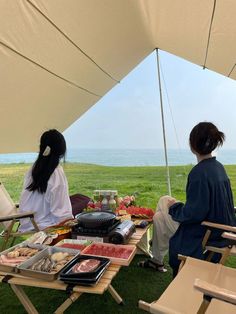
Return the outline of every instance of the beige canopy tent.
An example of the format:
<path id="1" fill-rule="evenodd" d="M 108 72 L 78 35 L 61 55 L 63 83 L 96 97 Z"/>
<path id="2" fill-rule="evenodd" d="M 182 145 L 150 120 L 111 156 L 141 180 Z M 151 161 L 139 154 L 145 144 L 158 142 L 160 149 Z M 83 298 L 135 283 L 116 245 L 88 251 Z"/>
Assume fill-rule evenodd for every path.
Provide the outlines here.
<path id="1" fill-rule="evenodd" d="M 1 77 L 0 92 L 0 153 L 35 151 L 37 147 L 37 139 L 43 130 L 54 127 L 63 131 L 94 104 L 156 48 L 164 50 L 234 79 L 236 78 L 236 21 L 236 0 L 230 0 L 39 0 L 0 0 L 0 73 Z"/>

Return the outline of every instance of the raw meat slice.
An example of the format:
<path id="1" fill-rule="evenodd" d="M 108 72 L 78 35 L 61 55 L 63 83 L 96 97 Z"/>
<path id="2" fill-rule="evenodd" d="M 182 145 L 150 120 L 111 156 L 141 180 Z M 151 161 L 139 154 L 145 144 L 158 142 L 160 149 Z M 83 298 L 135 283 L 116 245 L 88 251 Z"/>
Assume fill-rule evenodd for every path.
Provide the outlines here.
<path id="1" fill-rule="evenodd" d="M 15 265 L 19 264 L 23 262 L 27 259 L 27 257 L 23 257 L 23 255 L 21 258 L 21 256 L 13 258 L 10 258 L 5 255 L 1 255 L 0 258 L 0 263 L 3 264 L 10 264 Z"/>
<path id="2" fill-rule="evenodd" d="M 91 272 L 97 268 L 100 264 L 100 261 L 96 259 L 86 259 L 74 265 L 72 269 L 73 272 L 78 273 Z"/>
<path id="3" fill-rule="evenodd" d="M 66 243 L 64 243 L 60 245 L 60 247 L 73 249 L 82 250 L 86 247 L 86 245 L 80 244 Z"/>
<path id="4" fill-rule="evenodd" d="M 119 258 L 128 259 L 130 255 L 132 252 L 132 250 L 124 248 L 114 247 L 110 247 L 100 244 L 92 244 L 86 251 L 86 253 L 89 254 L 102 256 Z"/>

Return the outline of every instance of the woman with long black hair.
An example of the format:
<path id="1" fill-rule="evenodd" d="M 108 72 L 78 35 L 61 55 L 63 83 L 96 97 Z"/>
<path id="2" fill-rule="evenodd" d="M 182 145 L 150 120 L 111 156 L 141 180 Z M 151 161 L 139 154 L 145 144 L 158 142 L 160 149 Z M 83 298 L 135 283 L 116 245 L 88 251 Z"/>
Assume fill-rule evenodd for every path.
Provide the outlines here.
<path id="1" fill-rule="evenodd" d="M 69 196 L 67 180 L 59 161 L 66 155 L 66 143 L 62 134 L 56 130 L 52 129 L 43 133 L 40 140 L 40 145 L 38 157 L 33 166 L 27 173 L 25 177 L 23 189 L 20 200 L 20 212 L 34 211 L 35 215 L 35 219 L 40 229 L 43 229 L 49 226 L 55 225 L 69 218 L 73 218 L 71 204 Z M 32 229 L 32 225 L 28 219 L 22 219 L 20 229 L 23 232 Z"/>

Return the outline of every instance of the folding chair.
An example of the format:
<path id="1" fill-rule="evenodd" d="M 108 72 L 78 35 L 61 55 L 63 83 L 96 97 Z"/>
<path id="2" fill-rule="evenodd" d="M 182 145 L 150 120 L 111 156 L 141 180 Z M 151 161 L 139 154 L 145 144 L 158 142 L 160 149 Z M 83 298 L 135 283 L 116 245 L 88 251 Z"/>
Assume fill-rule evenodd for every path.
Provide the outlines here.
<path id="1" fill-rule="evenodd" d="M 17 213 L 18 206 L 14 204 L 10 196 L 1 182 L 0 185 L 0 223 L 2 231 L 1 230 L 0 236 L 3 237 L 3 241 L 0 247 L 0 251 L 4 250 L 10 241 L 10 246 L 12 246 L 16 238 L 16 237 L 34 233 L 34 232 L 39 231 L 39 229 L 34 219 L 34 213 L 32 212 L 21 213 Z M 19 225 L 22 218 L 28 218 L 31 220 L 34 230 L 27 232 L 18 232 Z"/>
<path id="2" fill-rule="evenodd" d="M 210 261 L 215 253 L 219 253 L 222 255 L 220 263 L 224 264 L 226 259 L 229 253 L 232 256 L 236 256 L 236 245 L 235 236 L 234 238 L 233 234 L 236 234 L 236 227 L 231 226 L 227 225 L 213 223 L 211 222 L 205 221 L 201 223 L 203 224 L 202 225 L 207 227 L 207 230 L 204 238 L 202 244 L 204 250 L 209 252 L 207 259 L 207 261 Z M 229 242 L 228 246 L 219 248 L 219 247 L 212 246 L 207 244 L 207 243 L 213 229 L 223 230 L 222 231 L 224 236 L 223 237 L 228 239 L 230 241 Z M 230 237 L 230 233 L 228 232 L 232 233 L 232 237 Z"/>
<path id="3" fill-rule="evenodd" d="M 236 292 L 227 290 L 220 287 L 201 280 L 200 279 L 196 279 L 194 284 L 194 288 L 199 291 L 203 293 L 203 301 L 198 311 L 198 314 L 221 314 L 226 313 L 230 314 L 236 313 Z"/>
<path id="4" fill-rule="evenodd" d="M 236 293 L 236 288 L 235 284 L 236 278 L 236 269 L 227 267 L 220 264 L 216 264 L 205 261 L 187 257 L 183 266 L 176 277 L 170 284 L 158 300 L 151 303 L 150 304 L 143 301 L 139 301 L 139 308 L 140 308 L 154 314 L 188 314 L 205 313 L 198 310 L 203 310 L 203 297 L 201 292 L 194 289 L 194 283 L 196 278 L 200 279 L 209 283 Z M 229 312 L 223 312 L 224 314 Z"/>
<path id="5" fill-rule="evenodd" d="M 208 314 L 235 314 L 236 312 L 236 308 L 235 304 L 227 303 L 226 302 L 215 299 L 213 299 L 210 304 L 205 313 Z"/>

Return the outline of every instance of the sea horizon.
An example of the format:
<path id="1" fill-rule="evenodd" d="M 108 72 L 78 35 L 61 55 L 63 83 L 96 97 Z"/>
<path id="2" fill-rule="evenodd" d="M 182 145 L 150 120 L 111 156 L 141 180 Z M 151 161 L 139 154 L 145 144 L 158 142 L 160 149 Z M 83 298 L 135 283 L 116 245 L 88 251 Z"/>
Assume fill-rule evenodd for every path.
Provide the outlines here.
<path id="1" fill-rule="evenodd" d="M 119 149 L 109 148 L 79 148 L 81 149 L 68 148 L 65 162 L 93 164 L 107 166 L 164 166 L 165 162 L 164 149 L 147 149 L 137 148 L 127 149 L 123 148 Z M 196 158 L 189 149 L 168 149 L 167 153 L 168 155 L 168 164 L 171 166 L 196 164 Z M 18 153 L 16 154 L 0 154 L 0 164 L 25 163 L 33 163 L 37 157 L 37 153 Z M 221 149 L 216 152 L 217 160 L 218 160 L 225 165 L 231 165 L 236 164 L 236 149 Z"/>

